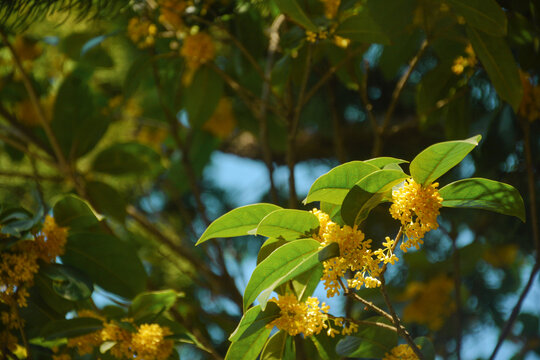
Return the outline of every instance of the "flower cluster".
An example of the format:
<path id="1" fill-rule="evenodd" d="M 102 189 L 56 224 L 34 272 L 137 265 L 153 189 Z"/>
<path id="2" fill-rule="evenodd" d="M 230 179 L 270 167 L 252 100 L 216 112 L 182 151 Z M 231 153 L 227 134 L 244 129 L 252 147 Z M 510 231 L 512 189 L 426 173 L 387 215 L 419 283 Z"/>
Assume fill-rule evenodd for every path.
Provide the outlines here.
<path id="1" fill-rule="evenodd" d="M 451 69 L 454 73 L 458 75 L 462 74 L 465 69 L 469 67 L 471 68 L 475 66 L 477 62 L 476 56 L 474 51 L 472 47 L 469 43 L 465 49 L 466 57 L 460 56 L 455 59 Z"/>
<path id="2" fill-rule="evenodd" d="M 306 40 L 309 42 L 314 43 L 318 40 L 324 40 L 328 38 L 328 32 L 323 30 L 321 31 L 318 32 L 318 33 L 310 31 L 306 31 Z"/>
<path id="3" fill-rule="evenodd" d="M 120 319 L 120 322 L 110 321 L 91 311 L 83 310 L 78 313 L 79 317 L 91 317 L 99 319 L 103 322 L 103 329 L 80 336 L 68 339 L 67 348 L 76 349 L 80 356 L 82 356 L 93 353 L 95 349 L 105 342 L 110 342 L 115 344 L 108 350 L 114 358 L 122 359 L 159 360 L 167 359 L 171 355 L 173 348 L 174 342 L 164 338 L 172 333 L 168 327 L 163 327 L 158 324 L 142 324 L 138 326 L 129 318 Z M 129 328 L 134 328 L 134 332 L 127 330 Z"/>
<path id="4" fill-rule="evenodd" d="M 212 39 L 210 35 L 204 32 L 200 32 L 193 35 L 188 35 L 184 40 L 180 53 L 184 57 L 189 68 L 193 70 L 197 69 L 201 65 L 213 60 L 215 56 L 215 47 Z"/>
<path id="5" fill-rule="evenodd" d="M 182 15 L 188 6 L 187 1 L 181 0 L 163 0 L 158 4 L 160 4 L 159 11 L 160 11 L 159 20 L 160 23 L 169 28 L 176 30 L 180 30 L 184 27 L 184 23 L 182 19 Z"/>
<path id="6" fill-rule="evenodd" d="M 393 203 L 390 208 L 390 213 L 394 219 L 400 220 L 404 232 L 408 239 L 403 242 L 399 247 L 405 252 L 414 245 L 417 249 L 423 243 L 422 239 L 426 232 L 438 228 L 437 217 L 442 206 L 442 200 L 437 189 L 439 183 L 435 183 L 425 186 L 417 184 L 412 178 L 408 178 L 402 186 L 392 192 L 392 199 Z"/>
<path id="7" fill-rule="evenodd" d="M 311 211 L 318 217 L 320 225 L 319 232 L 314 238 L 321 242 L 321 246 L 326 246 L 332 243 L 338 243 L 340 250 L 340 255 L 336 257 L 323 262 L 324 270 L 322 279 L 329 298 L 340 294 L 341 280 L 345 275 L 348 270 L 355 272 L 354 278 L 348 280 L 348 287 L 359 289 L 363 286 L 371 288 L 380 286 L 380 282 L 376 277 L 380 275 L 379 261 L 393 262 L 397 259 L 390 250 L 389 252 L 381 251 L 376 254 L 371 250 L 371 240 L 365 240 L 365 235 L 355 227 L 353 228 L 347 225 L 342 227 L 330 220 L 329 216 L 320 210 L 315 209 Z M 389 241 L 391 247 L 393 242 Z"/>
<path id="8" fill-rule="evenodd" d="M 320 0 L 323 4 L 326 18 L 331 19 L 333 19 L 336 15 L 338 11 L 341 1 L 342 0 Z"/>
<path id="9" fill-rule="evenodd" d="M 412 299 L 412 302 L 407 305 L 404 310 L 403 317 L 405 321 L 418 323 L 427 325 L 431 330 L 435 331 L 440 329 L 448 317 L 455 310 L 455 303 L 451 297 L 454 286 L 454 280 L 446 275 L 440 275 L 430 279 L 427 283 L 411 282 L 408 286 L 405 295 L 405 299 Z"/>
<path id="10" fill-rule="evenodd" d="M 129 38 L 140 48 L 146 48 L 152 46 L 155 42 L 155 37 L 157 33 L 157 26 L 148 20 L 137 18 L 139 17 L 131 18 L 128 24 L 127 31 Z"/>
<path id="11" fill-rule="evenodd" d="M 278 329 L 286 331 L 289 335 L 294 336 L 300 333 L 304 333 L 304 337 L 320 333 L 322 329 L 328 327 L 325 323 L 328 319 L 328 313 L 329 307 L 324 302 L 319 307 L 319 300 L 315 297 L 310 297 L 304 302 L 299 302 L 295 295 L 291 294 L 279 295 L 277 300 L 274 298 L 270 300 L 276 303 L 279 307 L 281 316 L 267 325 L 268 328 L 277 327 Z"/>
<path id="12" fill-rule="evenodd" d="M 529 75 L 520 70 L 520 75 L 523 88 L 524 92 L 523 96 L 518 112 L 520 116 L 532 122 L 540 118 L 540 86 L 533 86 L 530 79 Z"/>
<path id="13" fill-rule="evenodd" d="M 406 344 L 401 344 L 391 349 L 390 353 L 386 353 L 382 360 L 415 360 L 419 358 L 417 356 L 414 352 L 410 346 Z"/>

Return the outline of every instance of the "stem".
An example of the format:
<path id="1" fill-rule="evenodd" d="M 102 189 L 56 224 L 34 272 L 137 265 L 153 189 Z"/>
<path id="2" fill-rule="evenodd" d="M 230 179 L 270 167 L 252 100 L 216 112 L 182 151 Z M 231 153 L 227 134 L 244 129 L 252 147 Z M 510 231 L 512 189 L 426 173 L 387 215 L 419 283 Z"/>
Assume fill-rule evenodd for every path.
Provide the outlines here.
<path id="1" fill-rule="evenodd" d="M 356 293 L 351 291 L 348 292 L 344 295 L 349 296 L 360 302 L 380 315 L 391 321 L 393 321 L 393 319 L 391 315 L 371 302 L 363 298 Z"/>
<path id="2" fill-rule="evenodd" d="M 392 96 L 390 104 L 384 118 L 383 123 L 378 129 L 375 135 L 375 139 L 373 147 L 372 156 L 380 156 L 382 149 L 383 144 L 382 139 L 389 124 L 394 112 L 399 98 L 403 90 L 405 85 L 417 64 L 427 47 L 428 43 L 426 38 L 422 43 L 418 52 L 410 61 L 409 66 L 407 70 L 400 79 L 397 83 Z"/>
<path id="3" fill-rule="evenodd" d="M 525 119 L 521 118 L 520 121 L 523 130 L 524 142 L 524 147 L 527 169 L 527 177 L 529 194 L 530 210 L 532 231 L 536 252 L 536 263 L 540 262 L 540 238 L 538 224 L 538 215 L 536 205 L 535 179 L 534 174 L 534 167 L 532 157 L 530 137 L 530 123 Z"/>
<path id="4" fill-rule="evenodd" d="M 385 285 L 385 280 L 383 276 L 381 279 L 381 285 L 380 289 L 383 296 L 385 302 L 390 312 L 393 322 L 397 329 L 400 336 L 405 339 L 408 344 L 420 360 L 424 359 L 424 357 L 420 350 L 414 342 L 411 336 L 407 330 L 402 326 L 399 318 L 393 307 L 393 306 L 388 296 Z"/>
<path id="5" fill-rule="evenodd" d="M 497 343 L 489 359 L 494 360 L 497 353 L 500 347 L 506 338 L 510 333 L 514 323 L 520 311 L 522 304 L 532 285 L 534 281 L 533 281 L 537 273 L 540 268 L 540 263 L 536 262 L 532 270 L 529 278 L 527 283 L 520 296 L 518 301 L 512 311 L 510 316 L 507 321 L 500 335 Z"/>

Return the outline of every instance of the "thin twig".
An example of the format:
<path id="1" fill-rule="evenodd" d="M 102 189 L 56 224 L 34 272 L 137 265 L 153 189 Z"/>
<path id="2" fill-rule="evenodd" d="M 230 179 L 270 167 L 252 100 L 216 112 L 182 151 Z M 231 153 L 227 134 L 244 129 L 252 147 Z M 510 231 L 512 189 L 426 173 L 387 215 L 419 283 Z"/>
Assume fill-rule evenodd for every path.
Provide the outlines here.
<path id="1" fill-rule="evenodd" d="M 350 291 L 345 293 L 346 296 L 349 296 L 360 302 L 366 306 L 367 307 L 376 312 L 380 315 L 393 322 L 393 319 L 391 315 L 371 302 L 367 300 L 366 300 L 359 295 L 353 291 Z"/>
<path id="2" fill-rule="evenodd" d="M 385 323 L 374 321 L 361 320 L 357 320 L 349 318 L 345 318 L 345 321 L 354 323 L 360 325 L 364 325 L 375 326 L 387 329 L 392 331 L 397 332 L 397 328 L 391 325 Z M 343 317 L 337 317 L 329 314 L 328 317 L 332 319 L 341 318 Z"/>
<path id="3" fill-rule="evenodd" d="M 540 238 L 538 224 L 539 220 L 537 211 L 536 202 L 535 178 L 534 173 L 535 168 L 533 164 L 530 137 L 530 122 L 526 119 L 520 118 L 520 122 L 523 130 L 524 144 L 524 149 L 526 162 L 530 209 L 532 233 L 536 251 L 536 263 L 540 262 Z"/>
<path id="4" fill-rule="evenodd" d="M 426 38 L 422 43 L 418 52 L 411 60 L 407 70 L 399 80 L 394 89 L 390 103 L 382 123 L 377 132 L 375 138 L 372 152 L 372 156 L 380 156 L 382 149 L 383 143 L 382 139 L 389 124 L 394 112 L 401 94 L 409 78 L 424 52 L 427 48 L 428 42 Z"/>
<path id="5" fill-rule="evenodd" d="M 385 281 L 384 277 L 381 277 L 381 283 L 380 290 L 386 304 L 389 310 L 394 324 L 398 330 L 399 335 L 405 340 L 420 360 L 424 359 L 424 357 L 417 345 L 414 342 L 411 336 L 408 332 L 401 324 L 401 322 L 390 300 L 386 290 Z"/>

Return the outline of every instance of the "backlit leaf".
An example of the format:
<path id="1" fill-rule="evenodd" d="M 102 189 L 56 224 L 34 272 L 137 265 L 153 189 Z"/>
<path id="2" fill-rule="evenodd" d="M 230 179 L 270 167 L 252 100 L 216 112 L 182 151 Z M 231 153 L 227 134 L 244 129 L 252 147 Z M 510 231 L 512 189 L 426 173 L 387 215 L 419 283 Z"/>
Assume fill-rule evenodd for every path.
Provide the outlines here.
<path id="1" fill-rule="evenodd" d="M 256 229 L 250 233 L 257 235 L 262 235 L 268 237 L 282 238 L 286 240 L 291 240 L 309 237 L 319 226 L 319 219 L 312 213 L 301 210 L 285 209 L 281 209 L 272 212 L 262 219 Z"/>

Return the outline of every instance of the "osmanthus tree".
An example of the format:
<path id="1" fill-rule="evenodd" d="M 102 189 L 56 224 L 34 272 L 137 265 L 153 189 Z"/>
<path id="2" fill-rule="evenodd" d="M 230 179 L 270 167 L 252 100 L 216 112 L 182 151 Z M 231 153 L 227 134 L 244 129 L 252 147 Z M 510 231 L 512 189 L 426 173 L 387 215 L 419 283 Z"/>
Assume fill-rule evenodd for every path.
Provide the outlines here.
<path id="1" fill-rule="evenodd" d="M 482 355 L 461 344 L 476 342 L 478 329 L 492 337 L 488 356 L 494 359 L 501 347 L 517 358 L 540 353 L 539 312 L 523 305 L 539 271 L 538 198 L 540 90 L 540 29 L 535 1 L 453 0 L 248 0 L 62 1 L 17 0 L 0 3 L 0 354 L 7 359 L 165 359 L 386 358 L 470 358 Z M 214 170 L 225 154 L 257 161 L 268 175 L 263 189 L 251 178 L 262 202 L 241 207 L 233 188 L 223 187 Z M 308 189 L 298 177 L 303 168 L 327 170 Z M 323 292 L 342 308 L 326 305 Z M 257 264 L 249 275 L 244 272 L 255 259 Z M 287 181 L 281 181 L 282 170 L 288 170 Z"/>

